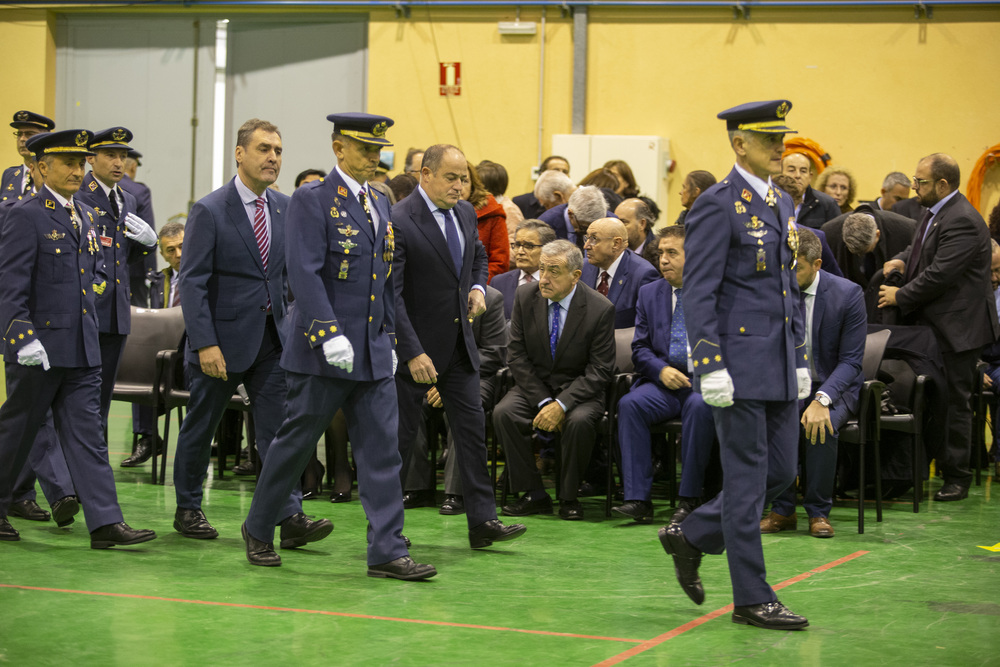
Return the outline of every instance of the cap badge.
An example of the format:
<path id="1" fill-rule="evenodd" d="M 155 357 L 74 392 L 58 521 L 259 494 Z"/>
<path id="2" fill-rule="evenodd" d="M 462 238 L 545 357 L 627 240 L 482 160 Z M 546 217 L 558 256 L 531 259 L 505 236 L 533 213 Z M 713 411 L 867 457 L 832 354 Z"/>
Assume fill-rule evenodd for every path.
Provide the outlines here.
<path id="1" fill-rule="evenodd" d="M 88 135 L 86 131 L 82 131 L 77 134 L 75 138 L 75 142 L 77 146 L 86 146 L 88 142 Z"/>
<path id="2" fill-rule="evenodd" d="M 16 114 L 16 120 L 22 122 L 29 120 L 29 115 L 27 111 L 21 111 Z"/>
<path id="3" fill-rule="evenodd" d="M 384 121 L 377 124 L 372 128 L 372 132 L 373 136 L 377 137 L 381 137 L 385 135 L 388 125 Z"/>
<path id="4" fill-rule="evenodd" d="M 126 133 L 123 128 L 119 128 L 113 131 L 111 136 L 114 141 L 123 141 L 126 137 Z"/>
<path id="5" fill-rule="evenodd" d="M 778 107 L 775 113 L 778 119 L 784 119 L 787 114 L 789 110 L 789 106 L 787 102 L 782 102 Z"/>

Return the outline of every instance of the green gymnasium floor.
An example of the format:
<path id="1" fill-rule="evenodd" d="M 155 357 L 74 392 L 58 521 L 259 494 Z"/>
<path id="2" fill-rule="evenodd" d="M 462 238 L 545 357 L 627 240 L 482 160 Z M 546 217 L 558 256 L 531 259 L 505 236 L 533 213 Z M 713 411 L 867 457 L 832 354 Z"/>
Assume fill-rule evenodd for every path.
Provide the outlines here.
<path id="1" fill-rule="evenodd" d="M 474 553 L 467 546 L 465 516 L 443 517 L 433 507 L 407 511 L 405 532 L 412 540 L 415 559 L 436 565 L 439 576 L 416 584 L 365 576 L 365 520 L 360 503 L 307 502 L 306 513 L 334 520 L 335 533 L 310 549 L 284 551 L 282 568 L 258 568 L 246 563 L 239 527 L 249 507 L 254 482 L 227 475 L 223 481 L 210 477 L 205 510 L 222 536 L 212 541 L 188 540 L 173 532 L 174 489 L 149 483 L 149 464 L 128 471 L 116 465 L 128 453 L 129 406 L 113 404 L 111 453 L 126 521 L 136 527 L 156 529 L 159 539 L 133 548 L 92 551 L 81 515 L 70 529 L 12 518 L 23 540 L 0 544 L 0 663 L 16 665 L 580 665 L 851 665 L 1000 665 L 1000 552 L 980 548 L 1000 543 L 1000 505 L 990 476 L 963 503 L 927 503 L 914 515 L 907 501 L 887 505 L 884 523 L 876 524 L 872 505 L 865 535 L 856 534 L 856 505 L 836 506 L 831 517 L 838 535 L 830 540 L 811 539 L 804 530 L 763 537 L 770 581 L 792 610 L 808 617 L 812 626 L 801 632 L 766 631 L 729 622 L 730 587 L 725 557 L 706 557 L 701 572 L 708 596 L 703 607 L 695 607 L 681 591 L 655 533 L 671 512 L 664 501 L 658 502 L 658 525 L 640 526 L 603 517 L 603 498 L 586 499 L 587 521 L 572 524 L 553 517 L 527 517 L 528 532 L 521 540 Z M 941 482 L 931 481 L 928 499 Z"/>

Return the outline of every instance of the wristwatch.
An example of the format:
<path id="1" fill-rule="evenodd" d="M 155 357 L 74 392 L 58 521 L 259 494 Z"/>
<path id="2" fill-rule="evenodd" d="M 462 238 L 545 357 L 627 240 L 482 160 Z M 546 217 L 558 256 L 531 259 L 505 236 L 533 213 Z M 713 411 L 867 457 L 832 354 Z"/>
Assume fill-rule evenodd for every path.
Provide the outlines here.
<path id="1" fill-rule="evenodd" d="M 814 396 L 814 400 L 820 404 L 823 408 L 829 408 L 831 404 L 831 400 L 826 394 L 818 393 Z"/>

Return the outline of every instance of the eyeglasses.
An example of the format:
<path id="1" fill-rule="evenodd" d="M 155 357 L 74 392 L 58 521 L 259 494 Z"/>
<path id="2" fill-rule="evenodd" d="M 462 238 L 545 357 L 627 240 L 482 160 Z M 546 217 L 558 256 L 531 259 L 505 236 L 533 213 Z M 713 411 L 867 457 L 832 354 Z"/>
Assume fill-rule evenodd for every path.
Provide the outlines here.
<path id="1" fill-rule="evenodd" d="M 591 245 L 595 245 L 605 240 L 593 235 L 586 235 L 583 237 L 584 241 L 584 245 L 590 244 Z"/>
<path id="2" fill-rule="evenodd" d="M 20 137 L 29 138 L 36 135 L 42 132 L 35 130 L 16 130 L 12 132 L 13 136 L 20 138 Z"/>
<path id="3" fill-rule="evenodd" d="M 918 187 L 931 182 L 933 181 L 930 179 L 920 179 L 913 175 L 912 180 L 913 184 Z"/>
<path id="4" fill-rule="evenodd" d="M 523 249 L 529 252 L 537 248 L 541 248 L 543 244 L 535 244 L 523 242 L 514 242 L 511 246 L 515 249 Z"/>

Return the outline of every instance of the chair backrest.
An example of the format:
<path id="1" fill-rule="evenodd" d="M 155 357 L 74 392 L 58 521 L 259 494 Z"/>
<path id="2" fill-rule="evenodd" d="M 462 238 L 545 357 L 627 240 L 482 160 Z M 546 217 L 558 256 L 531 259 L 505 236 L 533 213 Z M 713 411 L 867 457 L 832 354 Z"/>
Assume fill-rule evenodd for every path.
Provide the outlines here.
<path id="1" fill-rule="evenodd" d="M 156 355 L 159 351 L 177 349 L 185 329 L 182 311 L 180 307 L 161 309 L 144 309 L 131 306 L 131 332 L 127 337 L 122 359 L 115 382 L 153 385 L 155 378 Z"/>
<path id="2" fill-rule="evenodd" d="M 631 373 L 634 369 L 632 358 L 632 349 L 631 345 L 634 337 L 634 327 L 615 330 L 616 352 L 616 373 Z"/>
<path id="3" fill-rule="evenodd" d="M 887 343 L 891 333 L 889 329 L 885 329 L 877 332 L 869 333 L 866 338 L 862 367 L 865 380 L 873 380 L 877 379 L 877 373 L 882 362 Z"/>
<path id="4" fill-rule="evenodd" d="M 891 375 L 893 379 L 887 386 L 894 406 L 900 411 L 910 413 L 918 406 L 914 406 L 914 392 L 917 376 L 911 366 L 905 360 L 895 359 L 885 359 L 883 363 L 883 370 Z"/>

